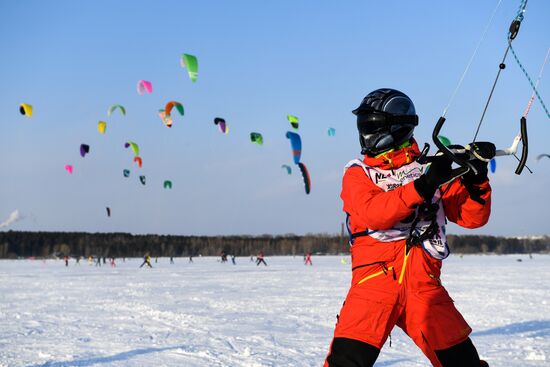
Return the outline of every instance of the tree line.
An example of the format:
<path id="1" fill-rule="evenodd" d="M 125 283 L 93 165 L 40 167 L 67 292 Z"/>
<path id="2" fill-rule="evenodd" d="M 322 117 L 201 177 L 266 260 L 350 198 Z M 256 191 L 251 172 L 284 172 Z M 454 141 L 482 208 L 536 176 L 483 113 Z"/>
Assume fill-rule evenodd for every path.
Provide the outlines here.
<path id="1" fill-rule="evenodd" d="M 349 254 L 348 237 L 328 234 L 286 235 L 269 235 L 249 236 L 245 235 L 223 236 L 183 236 L 146 234 L 148 235 L 135 235 L 127 233 L 48 232 L 7 231 L 0 233 L 0 258 L 17 258 L 61 256 L 140 257 L 149 254 L 154 257 L 171 256 L 177 257 L 202 256 L 216 256 L 223 252 L 237 256 L 248 256 L 255 255 L 261 251 L 266 255 L 298 255 L 309 252 L 315 254 Z M 449 235 L 448 240 L 452 253 L 495 253 L 499 254 L 516 253 L 550 253 L 550 236 L 514 238 L 474 235 Z"/>

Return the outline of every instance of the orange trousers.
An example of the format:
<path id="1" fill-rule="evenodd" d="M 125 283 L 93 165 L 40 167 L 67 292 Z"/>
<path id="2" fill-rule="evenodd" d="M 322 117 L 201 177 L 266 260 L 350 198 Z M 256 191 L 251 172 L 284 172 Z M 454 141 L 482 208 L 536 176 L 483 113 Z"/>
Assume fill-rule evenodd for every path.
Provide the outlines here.
<path id="1" fill-rule="evenodd" d="M 381 349 L 394 326 L 399 326 L 425 354 L 434 366 L 442 366 L 433 351 L 446 349 L 466 340 L 471 332 L 470 327 L 455 307 L 453 301 L 439 280 L 441 265 L 441 261 L 433 259 L 419 247 L 414 247 L 406 254 L 404 242 L 402 246 L 398 246 L 393 260 L 360 265 L 354 264 L 355 268 L 352 273 L 352 284 L 338 318 L 335 330 L 334 337 L 348 338 L 364 342 Z M 351 251 L 361 251 L 359 247 Z"/>

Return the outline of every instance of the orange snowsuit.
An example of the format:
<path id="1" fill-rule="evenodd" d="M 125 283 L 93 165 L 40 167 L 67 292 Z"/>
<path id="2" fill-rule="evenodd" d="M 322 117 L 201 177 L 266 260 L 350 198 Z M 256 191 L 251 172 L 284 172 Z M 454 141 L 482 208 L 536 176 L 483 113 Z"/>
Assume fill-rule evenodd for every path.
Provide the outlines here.
<path id="1" fill-rule="evenodd" d="M 354 238 L 351 246 L 352 264 L 352 275 L 351 286 L 337 321 L 334 337 L 358 340 L 381 349 L 394 325 L 398 325 L 408 335 L 430 360 L 434 366 L 441 366 L 434 351 L 449 348 L 467 339 L 471 329 L 456 308 L 440 280 L 442 261 L 432 257 L 420 246 L 414 246 L 407 252 L 405 239 L 389 242 L 381 242 L 369 235 Z M 348 225 L 351 233 L 358 233 L 366 230 L 386 230 L 411 215 L 424 200 L 417 192 L 412 181 L 387 192 L 375 184 L 361 167 L 350 167 L 344 175 L 341 196 L 344 204 L 343 209 L 349 216 Z M 463 227 L 476 228 L 487 223 L 490 213 L 491 190 L 488 180 L 476 186 L 485 201 L 484 205 L 472 199 L 461 179 L 455 179 L 441 188 L 444 212 L 447 219 Z M 375 158 L 366 156 L 363 161 L 367 166 L 386 170 L 396 169 L 412 162 L 420 153 L 413 139 L 411 145 Z"/>

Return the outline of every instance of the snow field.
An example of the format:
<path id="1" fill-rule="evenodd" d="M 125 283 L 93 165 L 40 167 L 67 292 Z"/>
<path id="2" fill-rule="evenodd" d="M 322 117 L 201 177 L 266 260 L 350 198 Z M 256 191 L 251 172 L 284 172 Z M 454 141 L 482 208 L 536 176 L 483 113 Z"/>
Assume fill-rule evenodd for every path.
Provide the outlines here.
<path id="1" fill-rule="evenodd" d="M 313 267 L 303 266 L 302 256 L 265 258 L 270 266 L 257 266 L 247 258 L 237 258 L 237 265 L 223 264 L 213 257 L 194 258 L 194 263 L 188 263 L 188 258 L 176 258 L 172 266 L 167 258 L 159 258 L 153 269 L 138 268 L 143 259 L 117 259 L 117 267 L 89 265 L 84 259 L 79 266 L 72 261 L 67 268 L 62 260 L 0 260 L 0 366 L 170 366 L 321 366 L 328 350 L 336 318 L 348 289 L 350 276 L 349 265 L 343 265 L 339 256 L 313 256 Z M 550 255 L 534 255 L 532 259 L 525 255 L 493 256 L 451 256 L 444 264 L 442 281 L 474 331 L 472 337 L 480 355 L 493 366 L 547 366 L 550 355 Z M 429 366 L 428 361 L 402 331 L 397 328 L 392 333 L 392 347 L 387 342 L 375 366 Z"/>

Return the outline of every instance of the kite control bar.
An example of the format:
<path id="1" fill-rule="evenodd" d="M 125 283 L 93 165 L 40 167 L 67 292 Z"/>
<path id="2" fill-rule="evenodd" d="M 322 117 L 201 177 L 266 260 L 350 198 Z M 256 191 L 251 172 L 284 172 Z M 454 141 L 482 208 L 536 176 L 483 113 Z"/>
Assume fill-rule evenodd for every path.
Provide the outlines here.
<path id="1" fill-rule="evenodd" d="M 441 116 L 438 121 L 432 133 L 432 139 L 435 144 L 442 153 L 461 167 L 453 170 L 452 176 L 455 178 L 461 176 L 471 170 L 475 174 L 479 173 L 478 172 L 472 163 L 468 162 L 468 160 L 463 159 L 459 157 L 443 144 L 438 137 L 441 129 L 445 121 L 445 117 Z"/>
<path id="2" fill-rule="evenodd" d="M 446 146 L 439 138 L 439 134 L 446 119 L 444 117 L 440 117 L 432 133 L 432 138 L 435 144 L 441 153 L 460 166 L 460 167 L 453 170 L 452 178 L 456 178 L 470 171 L 478 174 L 477 170 L 471 161 L 477 159 L 488 162 L 493 158 L 492 156 L 486 157 L 481 157 L 473 151 L 469 145 L 465 147 L 456 145 Z M 526 166 L 528 151 L 528 142 L 527 135 L 526 118 L 522 117 L 520 121 L 520 133 L 514 139 L 511 146 L 504 149 L 500 149 L 495 151 L 494 157 L 501 156 L 515 155 L 517 151 L 519 143 L 522 142 L 522 153 L 520 158 L 517 158 L 519 162 L 515 172 L 518 176 Z M 423 157 L 422 159 L 426 162 L 432 161 L 431 157 Z M 429 145 L 424 150 L 422 155 L 426 156 Z"/>
<path id="3" fill-rule="evenodd" d="M 520 120 L 520 133 L 515 137 L 511 146 L 507 148 L 501 150 L 497 150 L 495 156 L 499 156 L 514 155 L 517 151 L 518 145 L 521 140 L 522 142 L 522 149 L 521 158 L 518 159 L 519 163 L 515 171 L 516 175 L 520 175 L 525 167 L 528 155 L 528 137 L 527 133 L 526 120 L 525 116 L 522 116 Z"/>

